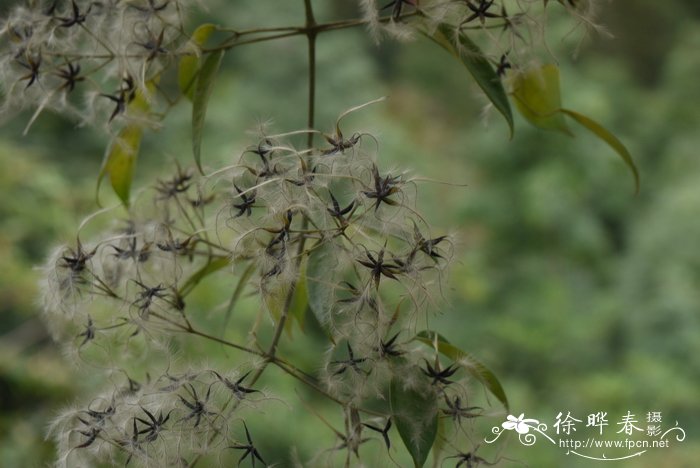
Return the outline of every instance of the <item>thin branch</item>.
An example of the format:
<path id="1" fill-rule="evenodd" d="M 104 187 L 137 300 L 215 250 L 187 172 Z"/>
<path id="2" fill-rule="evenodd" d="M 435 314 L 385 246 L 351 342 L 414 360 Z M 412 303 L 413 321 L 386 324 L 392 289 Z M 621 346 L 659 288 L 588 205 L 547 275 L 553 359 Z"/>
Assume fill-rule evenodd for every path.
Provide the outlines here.
<path id="1" fill-rule="evenodd" d="M 317 35 L 315 19 L 311 0 L 304 0 L 306 23 L 303 32 L 307 37 L 309 58 L 309 102 L 307 120 L 309 128 L 313 128 L 314 120 L 316 68 L 315 43 Z M 265 361 L 256 370 L 248 381 L 249 385 L 253 386 L 265 371 L 269 363 L 277 361 L 275 355 L 290 311 L 297 285 L 296 279 L 291 283 L 289 291 L 285 299 L 284 308 L 275 329 L 271 344 L 264 355 Z M 302 262 L 306 238 L 302 235 L 297 249 L 296 264 L 297 272 Z M 235 410 L 240 403 L 239 399 L 228 409 L 229 413 Z M 294 32 L 277 35 L 283 37 L 297 35 L 302 32 Z M 189 468 L 194 467 L 200 459 L 199 455 L 190 463 Z M 310 133 L 307 141 L 310 149 L 313 142 L 313 133 Z M 210 443 L 220 434 L 221 430 L 216 430 L 210 439 Z M 306 217 L 302 222 L 302 231 L 308 228 Z M 222 413 L 232 400 L 230 398 L 222 409 Z M 306 383 L 310 385 L 304 378 L 299 377 Z M 321 391 L 320 387 L 314 386 L 317 390 Z M 259 38 L 264 40 L 267 38 Z"/>

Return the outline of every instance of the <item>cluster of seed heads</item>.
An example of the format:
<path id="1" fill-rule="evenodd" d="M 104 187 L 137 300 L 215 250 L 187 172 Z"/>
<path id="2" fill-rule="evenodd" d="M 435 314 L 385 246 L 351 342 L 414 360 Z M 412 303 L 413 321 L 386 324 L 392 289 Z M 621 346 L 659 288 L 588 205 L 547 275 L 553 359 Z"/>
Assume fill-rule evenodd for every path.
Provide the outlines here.
<path id="1" fill-rule="evenodd" d="M 188 11 L 197 0 L 35 0 L 11 10 L 0 24 L 0 85 L 2 89 L 1 114 L 7 118 L 19 109 L 32 108 L 37 109 L 26 130 L 43 110 L 52 110 L 75 119 L 84 124 L 104 123 L 107 129 L 116 120 L 144 120 L 144 116 L 129 110 L 129 104 L 141 91 L 152 105 L 161 104 L 164 113 L 177 98 L 177 92 L 157 84 L 176 72 L 180 58 L 201 54 L 200 46 L 190 38 L 185 20 Z M 361 0 L 366 22 L 373 31 L 384 31 L 398 37 L 412 37 L 417 29 L 430 31 L 436 24 L 451 24 L 455 32 L 481 33 L 485 54 L 503 76 L 508 69 L 526 66 L 532 61 L 536 43 L 543 37 L 545 0 L 421 0 L 395 0 L 379 6 L 370 0 Z M 591 20 L 595 3 L 591 0 L 557 0 L 586 25 L 595 26 Z M 234 29 L 222 48 L 233 48 L 241 35 Z M 355 143 L 352 138 L 335 144 L 327 151 L 337 151 Z M 156 90 L 149 90 L 149 84 L 156 84 Z M 157 125 L 156 118 L 149 125 Z"/>
<path id="2" fill-rule="evenodd" d="M 111 122 L 117 118 L 131 118 L 127 115 L 127 105 L 135 98 L 137 89 L 146 89 L 146 83 L 176 63 L 174 56 L 194 53 L 182 23 L 182 13 L 188 2 L 181 0 L 142 0 L 132 1 L 110 0 L 51 0 L 47 1 L 30 1 L 27 6 L 14 7 L 0 25 L 0 85 L 3 91 L 2 114 L 9 117 L 16 110 L 32 106 L 40 111 L 46 109 L 77 118 L 82 123 Z"/>
<path id="3" fill-rule="evenodd" d="M 372 136 L 359 133 L 346 140 L 338 124 L 318 148 L 299 150 L 284 142 L 287 136 L 263 136 L 231 165 L 204 177 L 177 165 L 172 176 L 157 181 L 151 191 L 140 196 L 125 219 L 103 233 L 86 240 L 83 234 L 106 213 L 101 211 L 85 223 L 75 244 L 57 249 L 46 269 L 44 299 L 46 321 L 77 363 L 103 369 L 112 387 L 87 407 L 70 410 L 56 420 L 53 432 L 59 445 L 62 463 L 69 466 L 77 460 L 111 460 L 132 465 L 190 462 L 203 454 L 219 453 L 222 458 L 241 451 L 240 461 L 270 461 L 255 443 L 255 412 L 266 405 L 275 389 L 256 388 L 254 374 L 266 359 L 285 367 L 341 404 L 348 419 L 345 432 L 330 426 L 339 442 L 318 455 L 329 457 L 341 452 L 356 454 L 374 432 L 390 449 L 391 415 L 388 407 L 381 417 L 361 413 L 364 403 L 386 393 L 386 385 L 395 375 L 405 376 L 406 385 L 421 387 L 446 403 L 441 415 L 460 425 L 479 411 L 462 403 L 467 400 L 466 374 L 455 364 L 443 366 L 433 351 L 410 342 L 420 327 L 425 329 L 428 317 L 441 307 L 440 287 L 452 250 L 448 235 L 436 235 L 414 206 L 418 182 L 405 173 L 385 170 L 377 159 L 378 144 Z M 225 308 L 206 313 L 190 305 L 189 294 L 211 277 L 220 277 L 240 294 L 257 296 L 260 309 L 241 313 L 234 304 L 231 325 L 249 328 L 248 341 L 229 369 L 193 369 L 194 356 L 174 375 L 170 369 L 177 365 L 171 344 L 179 340 L 210 340 L 228 320 Z M 257 338 L 267 324 L 278 325 L 288 295 L 301 291 L 304 283 L 310 311 L 330 338 L 329 351 L 315 369 L 301 370 L 264 352 L 265 344 Z M 225 327 L 219 337 L 225 341 L 229 335 Z"/>
<path id="4" fill-rule="evenodd" d="M 203 455 L 255 465 L 273 462 L 261 447 L 256 415 L 278 398 L 278 389 L 258 387 L 258 378 L 270 364 L 339 405 L 344 424 L 341 430 L 317 414 L 337 442 L 316 454 L 309 464 L 330 463 L 336 455 L 359 458 L 367 441 L 380 441 L 391 459 L 397 417 L 405 428 L 407 417 L 388 406 L 390 384 L 433 398 L 439 404 L 434 415 L 453 421 L 453 429 L 440 437 L 459 437 L 467 420 L 481 415 L 481 408 L 469 405 L 468 375 L 458 361 L 444 365 L 435 349 L 417 344 L 417 332 L 429 328 L 429 317 L 443 307 L 441 291 L 453 246 L 446 233 L 436 233 L 415 207 L 418 179 L 381 164 L 378 141 L 368 133 L 343 133 L 341 119 L 361 106 L 342 114 L 329 134 L 310 129 L 283 135 L 264 134 L 229 165 L 203 177 L 179 165 L 134 200 L 126 217 L 98 234 L 91 234 L 112 211 L 104 210 L 85 220 L 74 243 L 57 249 L 46 264 L 43 298 L 45 321 L 75 363 L 104 374 L 107 389 L 88 404 L 68 409 L 51 425 L 62 467 L 106 462 L 136 466 L 193 466 Z M 2 23 L 0 53 L 3 115 L 20 108 L 52 109 L 110 126 L 133 117 L 130 104 L 140 96 L 154 103 L 163 91 L 155 82 L 178 62 L 175 58 L 195 53 L 183 22 L 183 0 L 56 0 L 15 8 Z M 489 54 L 500 76 L 515 66 L 510 61 L 528 48 L 537 20 L 532 12 L 537 1 L 471 0 L 438 1 L 398 0 L 379 6 L 362 1 L 370 27 L 376 22 L 391 31 L 414 27 L 413 17 L 428 24 L 448 21 L 458 33 L 475 28 L 492 40 L 496 52 Z M 283 329 L 291 330 L 305 315 L 312 314 L 329 341 L 328 351 L 312 369 L 302 369 L 276 353 Z M 228 347 L 236 354 L 226 369 L 198 365 L 209 356 L 177 356 L 174 344 L 205 339 Z M 209 280 L 224 284 L 221 307 L 202 311 L 190 295 Z M 309 131 L 321 145 L 300 150 L 291 142 Z M 484 458 L 460 451 L 457 465 L 486 462 Z M 240 297 L 257 297 L 258 310 L 242 307 Z M 578 13 L 585 2 L 559 2 Z M 235 330 L 248 330 L 244 338 L 232 339 Z M 73 97 L 79 89 L 87 99 Z"/>

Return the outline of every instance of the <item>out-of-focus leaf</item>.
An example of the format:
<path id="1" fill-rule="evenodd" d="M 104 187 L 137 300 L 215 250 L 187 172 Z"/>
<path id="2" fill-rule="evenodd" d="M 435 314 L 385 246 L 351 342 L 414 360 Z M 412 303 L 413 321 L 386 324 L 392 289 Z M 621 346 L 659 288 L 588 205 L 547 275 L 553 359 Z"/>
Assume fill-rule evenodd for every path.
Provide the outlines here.
<path id="1" fill-rule="evenodd" d="M 251 263 L 243 272 L 240 277 L 237 285 L 229 302 L 224 316 L 224 320 L 220 336 L 222 336 L 226 329 L 234 308 L 250 279 L 255 271 L 255 264 Z"/>
<path id="2" fill-rule="evenodd" d="M 530 123 L 539 128 L 547 130 L 559 131 L 571 136 L 572 134 L 561 112 L 561 96 L 560 89 L 559 68 L 553 64 L 547 64 L 540 67 L 533 67 L 515 74 L 512 80 L 512 95 L 519 111 Z"/>
<path id="3" fill-rule="evenodd" d="M 284 329 L 288 337 L 292 337 L 293 328 L 295 321 L 303 332 L 305 314 L 308 303 L 308 295 L 306 275 L 306 262 L 304 261 L 300 267 L 300 271 L 297 279 L 292 297 L 288 299 L 291 289 L 290 283 L 284 282 L 280 283 L 275 280 L 270 281 L 270 285 L 266 287 L 263 296 L 265 304 L 269 314 L 276 322 L 280 320 L 285 307 L 289 307 L 286 320 L 284 325 Z"/>
<path id="4" fill-rule="evenodd" d="M 134 125 L 129 125 L 120 131 L 118 135 L 111 144 L 98 177 L 97 190 L 98 197 L 102 179 L 108 174 L 112 189 L 122 202 L 126 208 L 129 206 L 129 199 L 130 189 L 133 177 L 135 162 L 139 151 L 143 130 L 140 126 Z"/>
<path id="5" fill-rule="evenodd" d="M 307 260 L 304 260 L 300 266 L 300 272 L 296 284 L 293 298 L 290 305 L 289 318 L 287 325 L 289 326 L 288 331 L 291 335 L 291 325 L 294 321 L 298 324 L 300 329 L 304 332 L 304 321 L 308 304 L 307 271 Z"/>
<path id="6" fill-rule="evenodd" d="M 506 409 L 509 409 L 507 397 L 502 386 L 494 373 L 478 360 L 468 353 L 451 344 L 441 335 L 431 331 L 422 331 L 415 336 L 415 339 L 431 347 L 436 347 L 438 351 L 464 367 L 470 374 L 482 382 L 487 389 L 503 404 Z"/>
<path id="7" fill-rule="evenodd" d="M 335 281 L 337 261 L 333 251 L 333 243 L 326 242 L 310 251 L 307 266 L 307 280 L 308 304 L 312 312 L 318 321 L 325 329 L 329 323 L 332 310 L 335 300 L 335 291 L 334 287 Z"/>
<path id="8" fill-rule="evenodd" d="M 407 376 L 396 376 L 391 380 L 390 389 L 390 402 L 392 415 L 401 439 L 411 455 L 415 467 L 419 468 L 423 466 L 434 442 L 438 431 L 438 396 L 435 388 L 425 379 L 417 366 L 406 369 L 411 370 L 417 374 L 415 377 Z"/>
<path id="9" fill-rule="evenodd" d="M 640 183 L 640 177 L 638 171 L 631 155 L 625 146 L 616 136 L 596 122 L 589 118 L 581 114 L 571 110 L 566 109 L 562 109 L 561 112 L 569 116 L 586 128 L 606 143 L 620 156 L 630 169 L 634 178 L 635 186 L 635 193 L 639 193 Z"/>
<path id="10" fill-rule="evenodd" d="M 207 276 L 231 264 L 231 259 L 228 257 L 218 257 L 210 260 L 209 262 L 194 273 L 188 278 L 178 292 L 181 296 L 185 297 Z"/>
<path id="11" fill-rule="evenodd" d="M 96 198 L 99 206 L 99 192 L 102 180 L 105 176 L 109 175 L 111 187 L 122 202 L 125 207 L 129 207 L 129 196 L 135 165 L 143 134 L 143 126 L 137 123 L 131 123 L 120 131 L 116 138 L 112 141 L 106 154 L 98 178 L 96 192 Z M 138 90 L 134 98 L 127 108 L 128 113 L 144 116 L 150 111 L 149 101 L 142 90 Z M 147 93 L 152 94 L 159 78 L 155 79 L 147 83 Z"/>
<path id="12" fill-rule="evenodd" d="M 180 60 L 178 70 L 178 84 L 181 91 L 191 102 L 193 99 L 196 79 L 201 63 L 201 57 L 198 52 L 197 54 L 183 56 Z M 216 29 L 215 24 L 206 23 L 199 26 L 193 33 L 190 39 L 195 48 L 200 49 L 206 42 L 211 35 Z"/>
<path id="13" fill-rule="evenodd" d="M 433 452 L 433 468 L 438 468 L 440 465 L 442 453 L 444 449 L 445 445 L 445 440 L 447 440 L 447 435 L 445 425 L 445 418 L 438 418 L 437 427 L 437 431 L 435 441 L 432 448 Z"/>
<path id="14" fill-rule="evenodd" d="M 200 70 L 194 88 L 192 118 L 192 137 L 193 151 L 195 162 L 200 172 L 203 173 L 201 162 L 201 145 L 206 113 L 215 78 L 219 69 L 224 53 L 223 51 L 218 51 L 210 54 L 205 61 Z"/>
<path id="15" fill-rule="evenodd" d="M 511 136 L 514 128 L 512 110 L 501 80 L 492 65 L 478 46 L 465 33 L 461 32 L 455 37 L 455 30 L 450 26 L 442 23 L 433 34 L 424 34 L 460 60 L 471 74 L 479 86 L 498 111 L 502 114 L 508 124 Z"/>
<path id="16" fill-rule="evenodd" d="M 622 142 L 610 132 L 592 119 L 572 110 L 562 109 L 560 87 L 559 68 L 553 64 L 549 64 L 539 67 L 533 67 L 514 76 L 512 83 L 512 95 L 521 114 L 534 125 L 545 130 L 560 131 L 573 137 L 564 117 L 569 116 L 609 145 L 623 160 L 631 170 L 635 183 L 635 192 L 638 193 L 640 184 L 640 177 L 631 155 Z"/>
<path id="17" fill-rule="evenodd" d="M 274 323 L 279 323 L 287 298 L 289 291 L 289 286 L 286 282 L 282 283 L 275 279 L 266 282 L 261 292 L 262 300 L 263 305 L 270 317 Z M 289 333 L 288 325 L 289 319 L 285 325 L 285 327 Z"/>

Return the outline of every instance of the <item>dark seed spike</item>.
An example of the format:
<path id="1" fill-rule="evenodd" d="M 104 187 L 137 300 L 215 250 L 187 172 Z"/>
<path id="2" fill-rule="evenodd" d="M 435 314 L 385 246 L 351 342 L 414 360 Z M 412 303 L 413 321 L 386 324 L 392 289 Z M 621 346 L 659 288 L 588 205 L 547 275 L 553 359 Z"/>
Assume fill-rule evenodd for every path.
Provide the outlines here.
<path id="1" fill-rule="evenodd" d="M 404 352 L 396 349 L 394 346 L 397 339 L 400 333 L 399 330 L 393 337 L 386 341 L 381 340 L 380 343 L 379 351 L 382 356 L 391 356 L 395 357 L 404 354 Z"/>
<path id="2" fill-rule="evenodd" d="M 151 413 L 147 410 L 143 408 L 142 408 L 143 410 L 149 418 L 153 423 L 156 423 L 156 419 L 152 413 Z"/>
<path id="3" fill-rule="evenodd" d="M 251 436 L 248 429 L 246 424 L 244 420 L 243 425 L 244 423 L 244 428 L 247 440 L 250 445 L 251 447 L 253 443 L 251 437 Z"/>
<path id="4" fill-rule="evenodd" d="M 192 410 L 195 410 L 196 407 L 180 395 L 177 395 L 177 396 L 183 404 Z"/>
<path id="5" fill-rule="evenodd" d="M 242 376 L 236 381 L 236 385 L 240 385 L 247 377 L 252 371 L 249 371 Z"/>
<path id="6" fill-rule="evenodd" d="M 332 193 L 330 193 L 330 197 L 331 197 L 334 210 L 335 213 L 340 213 L 341 210 L 339 204 L 337 200 Z"/>
<path id="7" fill-rule="evenodd" d="M 442 370 L 439 370 L 439 361 L 434 369 L 426 359 L 426 369 L 421 369 L 424 374 L 432 379 L 432 385 L 441 384 L 448 385 L 454 382 L 447 379 L 457 372 L 458 368 L 453 364 Z"/>
<path id="8" fill-rule="evenodd" d="M 266 463 L 261 456 L 259 452 L 254 445 L 245 421 L 243 421 L 245 431 L 247 440 L 247 445 L 243 445 L 239 444 L 229 446 L 228 448 L 239 450 L 244 450 L 243 455 L 239 459 L 239 466 L 249 455 L 251 458 L 251 463 L 254 468 L 257 459 L 266 466 Z"/>
<path id="9" fill-rule="evenodd" d="M 84 448 L 89 446 L 93 444 L 97 438 L 102 429 L 98 428 L 93 428 L 89 431 L 77 431 L 81 434 L 88 437 L 87 441 L 75 447 L 76 449 L 80 448 Z"/>
<path id="10" fill-rule="evenodd" d="M 384 440 L 386 446 L 389 451 L 391 447 L 390 438 L 388 437 L 388 433 L 392 426 L 392 419 L 389 417 L 383 429 L 376 426 L 366 423 L 362 423 L 362 425 L 372 430 L 381 434 Z"/>

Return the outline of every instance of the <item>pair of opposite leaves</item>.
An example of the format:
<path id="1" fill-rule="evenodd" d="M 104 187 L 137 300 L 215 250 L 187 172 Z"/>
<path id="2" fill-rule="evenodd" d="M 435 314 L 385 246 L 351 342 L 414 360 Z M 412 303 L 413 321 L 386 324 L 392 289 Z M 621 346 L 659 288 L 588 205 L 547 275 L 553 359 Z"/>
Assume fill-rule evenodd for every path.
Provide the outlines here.
<path id="1" fill-rule="evenodd" d="M 540 67 L 534 67 L 518 73 L 513 77 L 511 95 L 520 113 L 531 123 L 541 129 L 557 131 L 573 136 L 565 118 L 567 116 L 583 126 L 609 145 L 623 160 L 629 168 L 634 178 L 636 192 L 639 191 L 640 180 L 638 171 L 628 150 L 618 138 L 598 123 L 586 116 L 572 110 L 562 108 L 561 103 L 559 68 L 551 63 Z"/>
<path id="2" fill-rule="evenodd" d="M 573 135 L 568 126 L 565 117 L 567 116 L 586 128 L 616 151 L 630 169 L 634 178 L 636 192 L 639 192 L 639 175 L 630 153 L 622 143 L 610 132 L 593 120 L 579 113 L 561 107 L 561 99 L 559 75 L 559 68 L 551 63 L 543 66 L 536 66 L 514 72 L 510 80 L 511 88 L 510 96 L 523 116 L 532 124 L 540 129 L 559 131 L 568 135 Z M 425 36 L 439 45 L 449 53 L 461 61 L 498 112 L 505 118 L 512 135 L 514 124 L 510 103 L 501 78 L 494 68 L 492 63 L 474 41 L 466 33 L 454 31 L 448 24 L 442 24 L 433 31 L 421 31 Z"/>

